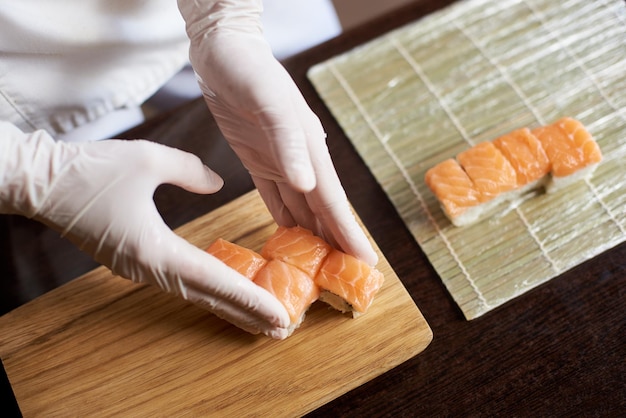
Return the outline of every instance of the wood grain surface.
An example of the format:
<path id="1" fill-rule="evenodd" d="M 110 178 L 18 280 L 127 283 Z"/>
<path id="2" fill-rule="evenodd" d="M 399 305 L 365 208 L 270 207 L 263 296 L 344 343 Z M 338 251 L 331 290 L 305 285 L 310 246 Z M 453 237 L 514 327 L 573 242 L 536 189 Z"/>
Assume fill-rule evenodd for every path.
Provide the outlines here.
<path id="1" fill-rule="evenodd" d="M 304 414 L 377 376 L 421 352 L 431 341 L 432 333 L 419 310 L 381 253 L 378 268 L 385 274 L 386 282 L 367 314 L 357 319 L 352 319 L 318 302 L 311 308 L 303 325 L 288 339 L 281 341 L 250 335 L 198 308 L 163 293 L 151 286 L 132 284 L 101 267 L 3 316 L 0 320 L 0 355 L 24 416 L 93 415 L 171 416 L 182 414 L 240 416 L 294 416 Z M 200 248 L 206 248 L 218 236 L 257 250 L 276 227 L 256 191 L 252 191 L 228 204 L 177 229 L 178 233 Z"/>

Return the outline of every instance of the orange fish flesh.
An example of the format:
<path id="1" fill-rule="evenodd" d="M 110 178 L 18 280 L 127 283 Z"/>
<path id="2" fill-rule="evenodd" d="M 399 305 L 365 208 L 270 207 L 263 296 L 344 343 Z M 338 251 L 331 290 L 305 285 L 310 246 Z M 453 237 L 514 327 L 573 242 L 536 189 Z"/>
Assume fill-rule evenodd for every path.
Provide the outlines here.
<path id="1" fill-rule="evenodd" d="M 267 259 L 278 259 L 301 269 L 311 277 L 315 277 L 323 261 L 332 248 L 328 243 L 321 238 L 316 236 L 309 230 L 300 226 L 290 227 L 280 226 L 266 242 L 261 251 L 261 255 Z"/>
<path id="2" fill-rule="evenodd" d="M 480 196 L 481 202 L 488 202 L 517 187 L 517 175 L 513 167 L 500 151 L 495 146 L 492 142 L 482 142 L 457 155 L 457 160 L 474 184 L 474 188 L 480 192 Z"/>
<path id="3" fill-rule="evenodd" d="M 257 274 L 253 282 L 264 288 L 275 296 L 285 307 L 289 315 L 291 322 L 291 331 L 299 326 L 303 319 L 306 312 L 312 303 L 316 301 L 319 297 L 320 291 L 318 287 L 310 276 L 300 269 L 280 260 L 270 260 Z"/>
<path id="4" fill-rule="evenodd" d="M 440 203 L 444 211 L 450 219 L 456 219 L 462 215 L 469 209 L 477 206 L 481 203 L 480 193 L 476 190 L 472 181 L 455 159 L 448 159 L 434 166 L 427 171 L 425 177 L 425 182 L 435 195 Z"/>
<path id="5" fill-rule="evenodd" d="M 522 187 L 533 186 L 540 182 L 549 174 L 551 166 L 550 161 L 543 148 L 541 143 L 531 132 L 529 128 L 522 128 L 513 131 L 494 140 L 494 144 L 511 164 L 516 173 L 517 183 L 517 187 Z"/>
<path id="6" fill-rule="evenodd" d="M 566 116 L 552 124 L 531 130 L 524 128 L 513 131 L 490 142 L 481 143 L 457 155 L 456 160 L 448 159 L 434 166 L 426 172 L 425 182 L 438 200 L 444 212 L 454 225 L 461 226 L 470 224 L 477 220 L 502 200 L 508 200 L 540 185 L 545 185 L 548 193 L 590 175 L 602 159 L 601 149 L 581 122 Z"/>
<path id="7" fill-rule="evenodd" d="M 328 255 L 315 279 L 315 283 L 323 290 L 319 300 L 325 301 L 343 312 L 352 311 L 355 316 L 365 313 L 384 282 L 384 276 L 379 270 L 356 258 L 338 250 L 333 250 Z M 345 301 L 349 306 L 340 302 Z M 338 296 L 339 300 L 331 295 Z"/>
<path id="8" fill-rule="evenodd" d="M 571 118 L 565 117 L 550 125 L 536 128 L 532 132 L 541 142 L 552 165 L 551 173 L 553 177 L 562 177 L 569 176 L 586 167 L 600 162 L 602 158 L 600 148 L 591 135 L 579 121 Z"/>
<path id="9" fill-rule="evenodd" d="M 256 252 L 252 250 L 220 238 L 219 238 L 207 248 L 207 252 L 217 258 L 230 267 L 246 277 L 252 280 L 260 269 L 267 263 L 266 259 Z"/>

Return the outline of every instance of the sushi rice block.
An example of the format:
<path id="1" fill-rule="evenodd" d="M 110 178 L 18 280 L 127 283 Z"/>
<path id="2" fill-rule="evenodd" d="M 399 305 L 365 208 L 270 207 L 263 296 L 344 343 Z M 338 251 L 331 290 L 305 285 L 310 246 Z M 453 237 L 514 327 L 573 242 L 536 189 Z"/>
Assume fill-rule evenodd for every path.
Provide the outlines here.
<path id="1" fill-rule="evenodd" d="M 253 282 L 264 288 L 275 296 L 284 305 L 289 315 L 290 319 L 289 336 L 301 324 L 309 307 L 319 298 L 320 290 L 309 275 L 300 269 L 280 260 L 275 259 L 268 262 L 257 274 Z"/>
<path id="2" fill-rule="evenodd" d="M 255 251 L 220 238 L 218 238 L 207 248 L 207 252 L 217 258 L 230 267 L 252 281 L 258 272 L 268 261 Z"/>
<path id="3" fill-rule="evenodd" d="M 332 248 L 328 243 L 321 238 L 316 236 L 309 230 L 299 226 L 291 227 L 280 226 L 266 242 L 261 250 L 261 255 L 267 259 L 278 259 L 295 266 L 307 273 L 311 277 L 315 277 L 323 261 Z"/>
<path id="4" fill-rule="evenodd" d="M 327 256 L 314 281 L 322 290 L 319 298 L 341 312 L 351 312 L 353 317 L 357 317 L 367 311 L 377 293 L 384 283 L 384 276 L 379 270 L 356 258 L 338 250 L 334 250 Z"/>
<path id="5" fill-rule="evenodd" d="M 548 193 L 558 190 L 581 179 L 589 177 L 602 159 L 602 154 L 598 145 L 591 135 L 579 121 L 571 118 L 565 117 L 550 125 L 537 128 L 532 131 L 542 144 L 552 164 L 551 179 L 546 188 Z"/>

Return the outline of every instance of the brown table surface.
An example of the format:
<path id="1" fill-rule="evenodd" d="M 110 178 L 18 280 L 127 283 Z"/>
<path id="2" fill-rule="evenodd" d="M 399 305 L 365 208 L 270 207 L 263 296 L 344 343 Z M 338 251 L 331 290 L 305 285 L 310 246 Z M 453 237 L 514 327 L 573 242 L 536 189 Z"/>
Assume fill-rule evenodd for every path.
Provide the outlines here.
<path id="1" fill-rule="evenodd" d="M 306 77 L 306 71 L 313 65 L 444 6 L 453 1 L 418 0 L 406 7 L 287 60 L 285 64 L 325 127 L 332 156 L 352 204 L 431 326 L 435 337 L 430 346 L 418 356 L 311 413 L 311 416 L 443 416 L 451 415 L 616 416 L 626 412 L 626 244 L 621 244 L 476 320 L 467 322 L 387 198 Z M 225 178 L 225 188 L 217 194 L 209 196 L 194 195 L 171 186 L 160 186 L 154 198 L 167 224 L 175 228 L 251 190 L 253 185 L 246 172 L 225 143 L 204 103 L 197 100 L 154 118 L 119 137 L 126 138 L 145 138 L 196 153 Z M 0 216 L 0 315 L 96 267 L 93 261 L 55 233 L 36 223 L 17 216 Z M 4 400 L 11 392 L 3 369 L 1 395 Z"/>

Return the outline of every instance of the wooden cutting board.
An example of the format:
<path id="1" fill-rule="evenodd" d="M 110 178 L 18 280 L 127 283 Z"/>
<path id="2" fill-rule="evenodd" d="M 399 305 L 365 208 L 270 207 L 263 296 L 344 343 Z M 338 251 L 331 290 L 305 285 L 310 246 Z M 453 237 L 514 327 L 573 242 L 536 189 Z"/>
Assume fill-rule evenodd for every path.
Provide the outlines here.
<path id="1" fill-rule="evenodd" d="M 281 341 L 250 335 L 205 311 L 165 294 L 150 286 L 135 284 L 113 275 L 105 267 L 98 268 L 0 318 L 0 356 L 24 416 L 94 415 L 157 416 L 178 416 L 185 413 L 194 416 L 297 416 L 312 410 L 420 353 L 431 341 L 432 333 L 427 323 L 381 252 L 378 268 L 385 274 L 386 281 L 368 313 L 357 319 L 352 319 L 316 301 L 302 326 L 288 339 Z M 222 207 L 179 228 L 176 232 L 201 248 L 206 248 L 214 239 L 221 237 L 258 250 L 276 227 L 257 192 L 253 191 Z"/>

